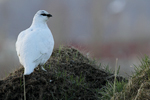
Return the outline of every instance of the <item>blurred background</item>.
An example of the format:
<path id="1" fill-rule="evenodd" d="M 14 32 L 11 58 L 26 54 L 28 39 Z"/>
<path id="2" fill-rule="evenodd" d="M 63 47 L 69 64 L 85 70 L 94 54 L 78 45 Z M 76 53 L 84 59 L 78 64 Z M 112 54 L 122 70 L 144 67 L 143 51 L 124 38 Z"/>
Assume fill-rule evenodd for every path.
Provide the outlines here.
<path id="1" fill-rule="evenodd" d="M 148 55 L 150 54 L 150 5 L 150 0 L 0 0 L 0 78 L 6 77 L 10 73 L 17 69 L 20 65 L 15 49 L 15 44 L 18 34 L 22 31 L 26 29 L 31 25 L 34 14 L 39 10 L 45 10 L 54 16 L 49 20 L 48 24 L 53 34 L 55 42 L 55 48 L 57 48 L 61 45 L 71 45 L 83 52 L 89 56 L 95 59 L 103 65 L 109 65 L 113 69 L 114 69 L 116 58 L 118 58 L 118 63 L 121 67 L 120 72 L 121 75 L 130 75 L 134 68 L 134 65 L 140 64 L 138 57 L 143 57 L 145 54 Z"/>

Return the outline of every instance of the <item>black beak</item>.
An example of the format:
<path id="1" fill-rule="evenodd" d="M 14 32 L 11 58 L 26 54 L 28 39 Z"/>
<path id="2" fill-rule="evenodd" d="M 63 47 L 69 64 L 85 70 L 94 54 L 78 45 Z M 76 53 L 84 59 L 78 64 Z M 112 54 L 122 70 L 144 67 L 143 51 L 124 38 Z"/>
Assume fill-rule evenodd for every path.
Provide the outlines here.
<path id="1" fill-rule="evenodd" d="M 53 17 L 52 16 L 51 14 L 41 14 L 41 15 L 49 17 Z"/>
<path id="2" fill-rule="evenodd" d="M 51 14 L 47 14 L 47 17 L 52 17 L 52 15 Z"/>

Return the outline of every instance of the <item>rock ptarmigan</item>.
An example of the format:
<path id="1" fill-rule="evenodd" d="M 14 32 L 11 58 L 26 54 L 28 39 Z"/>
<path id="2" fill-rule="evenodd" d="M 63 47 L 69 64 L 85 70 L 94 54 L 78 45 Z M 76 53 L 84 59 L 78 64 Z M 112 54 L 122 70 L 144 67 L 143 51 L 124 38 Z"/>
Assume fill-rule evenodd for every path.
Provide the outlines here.
<path id="1" fill-rule="evenodd" d="M 44 10 L 39 10 L 35 15 L 33 19 L 33 21 L 30 27 L 27 29 L 21 32 L 18 36 L 18 38 L 16 42 L 16 48 L 17 54 L 19 58 L 20 63 L 25 67 L 24 75 L 28 75 L 31 74 L 38 65 L 41 65 L 41 68 L 44 70 L 43 66 L 50 57 L 52 53 L 54 46 L 54 40 L 51 32 L 47 25 L 47 22 L 50 17 L 52 17 L 53 16 L 46 11 Z"/>

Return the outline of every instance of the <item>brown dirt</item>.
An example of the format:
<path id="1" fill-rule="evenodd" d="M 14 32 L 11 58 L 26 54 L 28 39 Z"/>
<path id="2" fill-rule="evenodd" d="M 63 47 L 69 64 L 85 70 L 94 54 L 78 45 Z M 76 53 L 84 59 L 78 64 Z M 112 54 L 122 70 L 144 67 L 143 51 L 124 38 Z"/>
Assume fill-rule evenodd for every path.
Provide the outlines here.
<path id="1" fill-rule="evenodd" d="M 47 62 L 45 65 L 46 73 L 45 71 L 41 71 L 36 68 L 32 74 L 28 76 L 25 77 L 26 87 L 26 96 L 27 100 L 79 100 L 97 100 L 100 95 L 96 90 L 96 89 L 100 88 L 105 85 L 107 80 L 113 81 L 114 77 L 113 78 L 113 74 L 108 73 L 101 69 L 98 69 L 98 66 L 91 61 L 86 57 L 82 55 L 79 51 L 73 48 L 69 47 L 63 47 L 60 49 L 54 50 L 54 51 L 51 57 Z M 24 69 L 22 66 L 21 68 L 10 74 L 9 76 L 2 80 L 0 80 L 0 100 L 23 100 L 24 96 L 23 90 L 24 92 L 23 83 L 23 79 L 22 74 L 23 76 Z M 122 77 L 117 77 L 119 81 Z M 49 81 L 52 80 L 52 82 Z"/>

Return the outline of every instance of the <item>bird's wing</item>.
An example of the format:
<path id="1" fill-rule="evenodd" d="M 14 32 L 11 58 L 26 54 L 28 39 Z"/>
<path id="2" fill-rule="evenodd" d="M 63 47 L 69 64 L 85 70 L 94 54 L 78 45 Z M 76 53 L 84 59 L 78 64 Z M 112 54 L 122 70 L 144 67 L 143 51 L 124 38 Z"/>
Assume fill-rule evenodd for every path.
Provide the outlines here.
<path id="1" fill-rule="evenodd" d="M 20 55 L 19 52 L 20 54 L 20 49 L 22 42 L 23 38 L 26 34 L 26 31 L 22 31 L 18 36 L 16 43 L 16 49 L 18 57 Z"/>
<path id="2" fill-rule="evenodd" d="M 38 44 L 37 45 L 39 50 L 41 54 L 49 53 L 49 50 L 53 49 L 53 38 L 50 31 L 48 30 L 42 30 L 37 32 L 39 32 L 36 42 L 37 40 L 38 42 Z M 41 35 L 41 33 L 42 33 L 42 34 Z"/>
<path id="3" fill-rule="evenodd" d="M 51 31 L 41 30 L 36 30 L 29 32 L 26 36 L 25 34 L 21 43 L 20 41 L 20 54 L 22 57 L 23 62 L 24 62 L 28 61 L 27 62 L 31 61 L 33 62 L 40 59 L 42 55 L 44 55 L 50 52 L 51 48 L 52 49 L 54 48 L 52 47 L 53 45 L 51 47 L 51 36 L 48 34 L 50 34 L 49 32 Z"/>
<path id="4" fill-rule="evenodd" d="M 38 31 L 41 33 L 37 34 L 40 36 L 37 36 L 41 38 L 37 38 L 36 42 L 37 40 L 38 42 L 37 46 L 38 52 L 39 52 L 37 57 L 36 57 L 35 61 L 40 60 L 45 58 L 42 58 L 52 52 L 54 45 L 53 37 L 52 36 L 49 30 L 43 30 L 42 32 Z M 42 33 L 44 34 L 41 34 Z"/>

